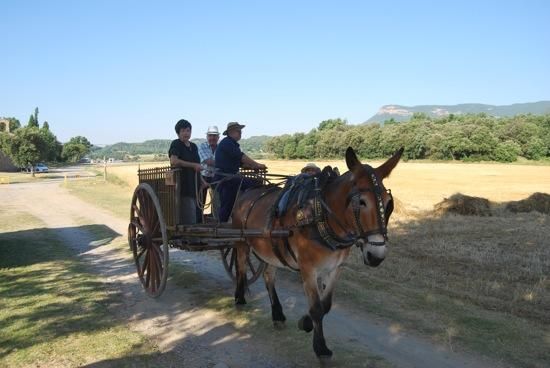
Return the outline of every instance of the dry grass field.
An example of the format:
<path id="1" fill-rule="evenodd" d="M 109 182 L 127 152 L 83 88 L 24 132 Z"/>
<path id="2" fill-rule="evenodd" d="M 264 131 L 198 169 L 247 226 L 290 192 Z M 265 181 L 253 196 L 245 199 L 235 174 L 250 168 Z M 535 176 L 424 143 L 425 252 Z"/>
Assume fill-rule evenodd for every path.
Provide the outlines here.
<path id="1" fill-rule="evenodd" d="M 397 330 L 403 327 L 417 330 L 455 349 L 462 347 L 486 353 L 517 366 L 538 367 L 550 366 L 550 236 L 550 215 L 537 212 L 513 213 L 504 209 L 507 202 L 525 199 L 535 192 L 550 193 L 550 166 L 443 163 L 417 163 L 401 162 L 385 182 L 398 202 L 389 224 L 390 254 L 379 268 L 365 268 L 357 257 L 348 261 L 337 292 L 339 298 L 350 300 L 372 312 L 395 321 Z M 489 199 L 492 216 L 464 216 L 435 212 L 434 205 L 456 193 Z M 271 173 L 292 174 L 299 172 L 306 162 L 290 161 L 263 161 Z M 135 166 L 109 167 L 109 173 L 116 176 L 133 188 L 137 182 Z M 344 161 L 316 162 L 321 168 L 325 165 L 337 166 L 342 173 L 347 170 Z M 382 162 L 370 163 L 376 166 Z"/>
<path id="2" fill-rule="evenodd" d="M 486 198 L 491 201 L 497 203 L 523 199 L 536 192 L 550 193 L 550 166 L 537 166 L 494 164 L 433 163 L 418 163 L 400 162 L 389 179 L 385 181 L 386 187 L 391 188 L 394 194 L 405 206 L 409 210 L 431 210 L 435 204 L 457 192 L 468 195 Z M 262 160 L 261 162 L 267 165 L 270 173 L 286 174 L 290 175 L 298 173 L 307 162 L 303 161 Z M 132 187 L 137 186 L 137 164 L 129 164 L 108 167 L 108 173 L 112 173 Z M 337 166 L 343 174 L 347 169 L 344 160 L 337 161 L 317 161 L 316 164 L 321 168 L 326 165 Z M 156 167 L 167 163 L 148 163 L 140 164 L 140 168 Z M 368 162 L 373 166 L 377 166 L 383 162 Z"/>

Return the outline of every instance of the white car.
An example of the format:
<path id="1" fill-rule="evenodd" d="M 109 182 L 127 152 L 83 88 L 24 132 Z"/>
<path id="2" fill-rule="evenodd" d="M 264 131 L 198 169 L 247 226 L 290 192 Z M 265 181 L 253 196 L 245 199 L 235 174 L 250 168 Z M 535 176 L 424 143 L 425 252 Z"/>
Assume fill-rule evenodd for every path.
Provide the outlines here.
<path id="1" fill-rule="evenodd" d="M 47 173 L 49 170 L 48 166 L 42 163 L 39 163 L 35 166 L 34 171 L 37 173 Z"/>

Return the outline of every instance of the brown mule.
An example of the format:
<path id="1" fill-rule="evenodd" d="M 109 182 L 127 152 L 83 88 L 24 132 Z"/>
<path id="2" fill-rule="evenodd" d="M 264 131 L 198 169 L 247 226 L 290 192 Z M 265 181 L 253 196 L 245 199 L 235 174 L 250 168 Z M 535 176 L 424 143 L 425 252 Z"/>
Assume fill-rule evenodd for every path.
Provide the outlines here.
<path id="1" fill-rule="evenodd" d="M 252 228 L 269 230 L 281 228 L 291 230 L 292 234 L 288 239 L 265 238 L 248 238 L 247 242 L 237 243 L 237 282 L 235 297 L 237 304 L 245 304 L 246 276 L 246 261 L 251 247 L 257 256 L 268 264 L 263 275 L 272 306 L 272 319 L 275 327 L 281 327 L 286 319 L 275 289 L 275 278 L 276 268 L 289 268 L 300 272 L 310 311 L 299 320 L 299 328 L 307 332 L 313 331 L 313 349 L 318 357 L 330 357 L 332 352 L 326 345 L 323 330 L 322 318 L 331 310 L 333 292 L 341 264 L 349 255 L 353 245 L 359 246 L 364 263 L 375 268 L 384 260 L 386 253 L 386 226 L 393 207 L 392 193 L 383 186 L 383 179 L 389 176 L 402 155 L 403 147 L 383 164 L 376 168 L 361 164 L 352 148 L 346 150 L 346 161 L 349 171 L 340 176 L 335 175 L 328 166 L 316 180 L 316 195 L 308 200 L 309 205 L 304 206 L 292 205 L 279 220 L 269 215 L 282 189 L 275 187 L 264 187 L 252 189 L 242 194 L 235 205 L 232 217 L 234 228 Z"/>

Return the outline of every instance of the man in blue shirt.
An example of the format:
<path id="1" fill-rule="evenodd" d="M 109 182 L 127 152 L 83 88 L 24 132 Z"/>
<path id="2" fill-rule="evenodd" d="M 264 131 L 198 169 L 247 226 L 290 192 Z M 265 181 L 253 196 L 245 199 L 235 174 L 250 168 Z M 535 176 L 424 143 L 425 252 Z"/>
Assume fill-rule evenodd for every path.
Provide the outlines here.
<path id="1" fill-rule="evenodd" d="M 253 169 L 266 169 L 266 166 L 255 161 L 242 152 L 238 143 L 242 135 L 242 128 L 246 127 L 236 122 L 229 122 L 223 134 L 227 136 L 218 144 L 215 154 L 215 166 L 217 172 L 226 175 L 216 175 L 215 180 L 216 181 L 226 178 L 228 174 L 233 175 L 238 173 L 241 166 Z M 243 191 L 259 183 L 249 178 L 235 177 L 223 180 L 218 186 L 217 190 L 220 196 L 220 208 L 217 219 L 221 222 L 227 222 L 231 214 L 233 207 L 239 188 Z"/>

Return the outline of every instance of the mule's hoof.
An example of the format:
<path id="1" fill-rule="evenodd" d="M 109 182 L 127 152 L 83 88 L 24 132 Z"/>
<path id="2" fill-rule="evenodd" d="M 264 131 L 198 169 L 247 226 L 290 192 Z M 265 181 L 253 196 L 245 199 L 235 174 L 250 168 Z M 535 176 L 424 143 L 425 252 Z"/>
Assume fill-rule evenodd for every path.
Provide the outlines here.
<path id="1" fill-rule="evenodd" d="M 298 327 L 299 329 L 304 331 L 307 333 L 311 332 L 313 329 L 313 324 L 311 318 L 307 315 L 303 315 L 298 322 Z"/>
<path id="2" fill-rule="evenodd" d="M 276 330 L 283 330 L 286 326 L 284 321 L 273 321 L 273 325 Z"/>
<path id="3" fill-rule="evenodd" d="M 333 352 L 329 349 L 325 347 L 326 348 L 319 349 L 317 349 L 321 351 L 315 351 L 315 352 L 317 356 L 320 360 L 328 360 L 332 358 Z M 316 350 L 315 348 L 314 350 Z"/>
<path id="4" fill-rule="evenodd" d="M 235 305 L 238 306 L 242 306 L 247 304 L 245 299 L 243 298 L 236 298 L 235 301 Z"/>

